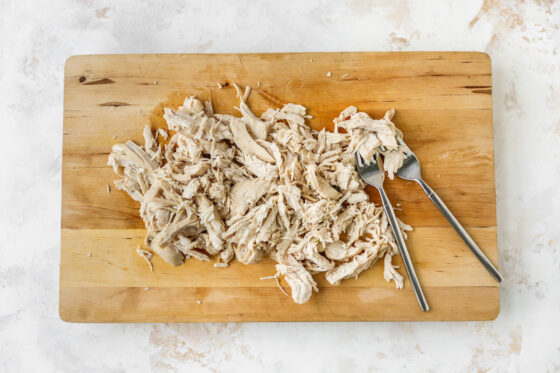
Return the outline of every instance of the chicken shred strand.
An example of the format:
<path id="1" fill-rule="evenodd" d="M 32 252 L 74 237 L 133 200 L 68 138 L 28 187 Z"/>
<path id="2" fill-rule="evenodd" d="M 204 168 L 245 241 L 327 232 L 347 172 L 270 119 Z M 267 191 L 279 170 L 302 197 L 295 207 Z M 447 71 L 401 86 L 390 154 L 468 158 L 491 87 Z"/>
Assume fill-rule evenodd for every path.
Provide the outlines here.
<path id="1" fill-rule="evenodd" d="M 151 262 L 151 258 L 153 257 L 153 254 L 150 252 L 146 250 L 141 249 L 139 244 L 136 250 L 136 251 L 138 254 L 140 256 L 149 264 L 150 268 L 150 269 L 153 273 L 153 266 Z"/>

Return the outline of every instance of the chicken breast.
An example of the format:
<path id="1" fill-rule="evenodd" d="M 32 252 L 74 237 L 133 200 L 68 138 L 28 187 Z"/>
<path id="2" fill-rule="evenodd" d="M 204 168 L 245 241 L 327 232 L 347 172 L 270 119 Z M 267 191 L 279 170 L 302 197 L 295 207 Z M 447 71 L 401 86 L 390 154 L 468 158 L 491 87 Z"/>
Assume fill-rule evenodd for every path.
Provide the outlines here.
<path id="1" fill-rule="evenodd" d="M 159 129 L 155 136 L 149 126 L 143 129 L 144 146 L 131 141 L 113 146 L 108 162 L 120 179 L 114 185 L 140 203 L 140 215 L 146 227 L 145 246 L 172 265 L 179 265 L 192 258 L 203 261 L 217 260 L 214 267 L 226 267 L 233 258 L 245 264 L 255 264 L 267 255 L 277 262 L 275 275 L 269 277 L 278 281 L 280 276 L 290 285 L 293 301 L 299 304 L 307 302 L 318 288 L 313 276 L 322 272 L 331 284 L 338 284 L 345 279 L 354 278 L 384 257 L 384 277 L 401 288 L 404 280 L 392 264 L 392 256 L 397 254 L 397 247 L 382 208 L 369 201 L 365 188 L 355 169 L 354 154 L 357 150 L 367 160 L 382 150 L 385 168 L 391 178 L 404 159 L 397 140 L 401 134 L 392 122 L 394 111 L 389 109 L 382 119 L 375 119 L 353 106 L 346 108 L 334 121 L 334 132 L 312 130 L 306 121 L 310 118 L 304 106 L 290 103 L 280 108 L 269 108 L 259 117 L 252 112 L 246 102 L 251 90 L 234 85 L 238 93 L 240 117 L 215 113 L 211 101 L 202 102 L 195 97 L 188 97 L 178 110 L 164 108 L 164 117 L 171 132 Z M 402 230 L 411 230 L 409 226 L 400 221 Z"/>

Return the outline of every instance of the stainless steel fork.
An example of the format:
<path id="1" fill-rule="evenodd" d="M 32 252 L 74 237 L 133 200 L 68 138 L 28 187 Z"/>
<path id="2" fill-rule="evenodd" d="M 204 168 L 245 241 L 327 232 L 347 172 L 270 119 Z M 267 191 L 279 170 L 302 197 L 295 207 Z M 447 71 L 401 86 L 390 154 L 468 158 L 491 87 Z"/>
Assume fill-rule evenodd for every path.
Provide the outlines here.
<path id="1" fill-rule="evenodd" d="M 401 138 L 399 138 L 399 143 L 405 150 L 405 157 L 402 165 L 396 172 L 397 176 L 406 180 L 416 181 L 443 215 L 449 222 L 477 258 L 497 282 L 502 282 L 502 276 L 482 251 L 447 207 L 441 199 L 429 186 L 421 177 L 420 162 L 416 156 Z"/>
<path id="2" fill-rule="evenodd" d="M 381 163 L 380 154 L 377 152 L 372 160 L 368 163 L 364 162 L 359 152 L 355 152 L 355 157 L 357 170 L 359 175 L 365 183 L 376 188 L 379 192 L 381 197 L 383 206 L 388 220 L 394 234 L 395 239 L 406 270 L 421 309 L 425 312 L 429 310 L 429 306 L 423 292 L 412 263 L 400 228 L 392 206 L 384 190 L 383 185 L 385 173 Z"/>

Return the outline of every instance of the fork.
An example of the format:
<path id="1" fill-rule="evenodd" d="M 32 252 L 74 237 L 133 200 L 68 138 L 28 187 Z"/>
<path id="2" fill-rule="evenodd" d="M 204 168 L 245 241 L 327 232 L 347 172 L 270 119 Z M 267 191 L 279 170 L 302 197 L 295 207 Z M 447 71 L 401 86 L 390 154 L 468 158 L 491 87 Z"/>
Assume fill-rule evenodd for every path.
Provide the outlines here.
<path id="1" fill-rule="evenodd" d="M 396 172 L 397 176 L 403 179 L 417 182 L 435 205 L 456 231 L 477 258 L 497 282 L 502 282 L 502 276 L 482 251 L 447 207 L 441 199 L 422 178 L 421 174 L 420 163 L 416 155 L 410 149 L 403 140 L 399 136 L 398 142 L 405 150 L 404 160 L 402 165 Z"/>
<path id="2" fill-rule="evenodd" d="M 368 163 L 365 162 L 357 150 L 355 156 L 357 171 L 362 180 L 367 184 L 376 188 L 380 194 L 383 206 L 390 225 L 394 234 L 395 239 L 406 270 L 421 309 L 425 312 L 429 311 L 429 306 L 423 292 L 412 263 L 400 228 L 397 219 L 390 201 L 387 196 L 384 190 L 383 185 L 385 173 L 381 163 L 379 152 L 377 152 L 372 160 Z"/>

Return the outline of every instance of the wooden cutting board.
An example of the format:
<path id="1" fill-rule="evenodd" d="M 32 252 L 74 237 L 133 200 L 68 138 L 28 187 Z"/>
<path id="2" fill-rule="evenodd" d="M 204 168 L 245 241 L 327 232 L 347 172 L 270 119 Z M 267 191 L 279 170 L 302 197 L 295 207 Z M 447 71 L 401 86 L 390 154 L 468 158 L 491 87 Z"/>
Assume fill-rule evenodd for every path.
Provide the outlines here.
<path id="1" fill-rule="evenodd" d="M 367 53 L 121 55 L 71 56 L 65 67 L 60 303 L 60 316 L 64 321 L 82 322 L 282 321 L 443 320 L 486 320 L 495 318 L 499 312 L 499 288 L 416 184 L 400 180 L 386 181 L 386 188 L 401 218 L 416 229 L 409 236 L 408 247 L 431 308 L 427 314 L 420 311 L 408 280 L 400 291 L 384 280 L 381 261 L 357 279 L 350 279 L 335 287 L 327 283 L 323 275 L 315 276 L 320 288 L 305 305 L 298 305 L 280 292 L 274 280 L 258 280 L 276 272 L 270 260 L 248 266 L 234 262 L 229 268 L 214 268 L 212 264 L 189 260 L 185 265 L 174 268 L 155 256 L 153 273 L 135 250 L 144 238 L 143 224 L 138 215 L 138 204 L 119 190 L 105 191 L 117 177 L 106 163 L 112 144 L 130 139 L 141 142 L 143 126 L 166 127 L 161 115 L 163 106 L 176 107 L 189 95 L 212 100 L 217 112 L 237 114 L 233 107 L 238 104 L 232 82 L 254 87 L 248 103 L 258 115 L 267 108 L 293 102 L 305 105 L 313 116 L 311 126 L 332 128 L 332 119 L 347 106 L 353 105 L 375 117 L 381 117 L 387 109 L 396 108 L 395 124 L 403 131 L 407 142 L 420 158 L 424 177 L 440 195 L 493 262 L 497 263 L 496 220 L 492 126 L 491 63 L 487 54 L 473 52 Z"/>

